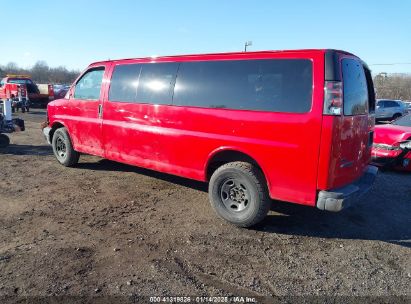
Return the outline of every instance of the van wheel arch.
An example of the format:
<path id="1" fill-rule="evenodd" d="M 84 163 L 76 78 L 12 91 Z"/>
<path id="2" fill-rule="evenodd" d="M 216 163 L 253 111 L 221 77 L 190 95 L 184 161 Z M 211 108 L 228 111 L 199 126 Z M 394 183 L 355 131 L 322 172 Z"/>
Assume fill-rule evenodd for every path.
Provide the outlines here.
<path id="1" fill-rule="evenodd" d="M 206 181 L 210 181 L 212 174 L 220 167 L 228 163 L 233 162 L 237 162 L 237 161 L 249 163 L 253 165 L 259 169 L 263 175 L 268 187 L 269 182 L 263 170 L 256 160 L 247 154 L 233 149 L 228 149 L 226 150 L 222 150 L 216 153 L 210 157 L 207 163 L 206 170 L 205 169 L 206 177 L 205 175 Z"/>
<path id="2" fill-rule="evenodd" d="M 64 125 L 58 122 L 57 122 L 53 124 L 50 131 L 49 136 L 50 136 L 50 140 L 52 140 L 53 137 L 55 132 L 57 129 L 65 127 Z"/>

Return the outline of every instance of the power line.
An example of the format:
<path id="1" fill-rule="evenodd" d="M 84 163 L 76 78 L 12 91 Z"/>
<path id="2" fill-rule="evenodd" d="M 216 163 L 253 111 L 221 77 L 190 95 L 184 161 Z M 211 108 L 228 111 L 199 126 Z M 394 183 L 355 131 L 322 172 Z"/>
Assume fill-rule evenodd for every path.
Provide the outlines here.
<path id="1" fill-rule="evenodd" d="M 383 63 L 369 64 L 370 66 L 375 65 L 373 66 L 378 65 L 410 65 L 411 63 L 411 62 L 405 62 L 401 63 Z"/>

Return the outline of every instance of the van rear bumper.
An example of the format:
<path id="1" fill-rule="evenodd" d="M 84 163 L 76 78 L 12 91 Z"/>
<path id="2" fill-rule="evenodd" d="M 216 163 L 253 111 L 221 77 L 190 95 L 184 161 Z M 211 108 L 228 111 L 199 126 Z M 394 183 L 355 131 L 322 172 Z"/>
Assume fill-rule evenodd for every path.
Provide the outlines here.
<path id="1" fill-rule="evenodd" d="M 316 205 L 318 209 L 336 212 L 340 211 L 352 205 L 357 202 L 357 200 L 371 188 L 375 180 L 378 171 L 377 167 L 369 165 L 362 176 L 357 180 L 351 184 L 345 186 L 327 191 L 322 190 L 318 194 L 317 205 Z"/>

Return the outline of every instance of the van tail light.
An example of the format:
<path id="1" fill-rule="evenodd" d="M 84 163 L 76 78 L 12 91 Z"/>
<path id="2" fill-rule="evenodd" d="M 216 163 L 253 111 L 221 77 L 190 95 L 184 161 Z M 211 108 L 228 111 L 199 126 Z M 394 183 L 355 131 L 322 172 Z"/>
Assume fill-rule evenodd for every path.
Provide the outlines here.
<path id="1" fill-rule="evenodd" d="M 337 116 L 342 114 L 343 96 L 342 82 L 332 81 L 325 81 L 324 94 L 324 105 L 323 114 L 326 115 L 337 115 Z"/>

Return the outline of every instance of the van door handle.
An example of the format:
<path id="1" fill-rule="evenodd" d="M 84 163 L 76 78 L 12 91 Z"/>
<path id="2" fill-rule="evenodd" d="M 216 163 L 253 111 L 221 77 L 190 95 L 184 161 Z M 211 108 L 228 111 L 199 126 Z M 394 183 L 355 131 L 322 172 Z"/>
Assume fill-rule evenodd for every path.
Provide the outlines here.
<path id="1" fill-rule="evenodd" d="M 98 118 L 101 118 L 102 116 L 102 104 L 99 104 L 98 109 Z"/>
<path id="2" fill-rule="evenodd" d="M 351 167 L 355 164 L 354 163 L 353 161 L 349 161 L 344 159 L 342 159 L 340 163 L 340 168 L 344 168 Z"/>

